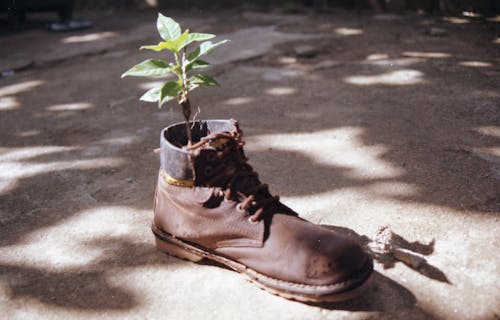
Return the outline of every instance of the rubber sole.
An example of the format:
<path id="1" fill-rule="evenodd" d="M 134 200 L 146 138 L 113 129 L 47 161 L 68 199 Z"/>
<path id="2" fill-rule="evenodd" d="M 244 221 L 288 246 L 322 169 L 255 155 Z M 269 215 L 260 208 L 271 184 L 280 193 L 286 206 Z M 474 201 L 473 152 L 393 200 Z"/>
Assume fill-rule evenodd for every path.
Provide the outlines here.
<path id="1" fill-rule="evenodd" d="M 153 223 L 152 230 L 155 236 L 156 247 L 163 252 L 176 257 L 194 262 L 201 262 L 204 258 L 213 261 L 228 267 L 242 274 L 251 282 L 255 284 L 262 289 L 271 293 L 288 299 L 312 303 L 333 302 L 337 302 L 351 299 L 361 294 L 371 284 L 373 266 L 371 260 L 362 270 L 359 275 L 350 280 L 332 285 L 322 286 L 317 286 L 304 284 L 294 283 L 273 278 L 260 273 L 238 262 L 186 242 L 178 238 L 159 229 Z"/>

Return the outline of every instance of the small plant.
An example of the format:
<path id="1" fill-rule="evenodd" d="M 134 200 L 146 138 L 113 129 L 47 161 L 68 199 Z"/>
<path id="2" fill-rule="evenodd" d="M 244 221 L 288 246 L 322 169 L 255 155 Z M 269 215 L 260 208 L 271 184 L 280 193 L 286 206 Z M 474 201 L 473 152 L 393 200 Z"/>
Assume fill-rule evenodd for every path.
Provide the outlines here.
<path id="1" fill-rule="evenodd" d="M 157 52 L 167 50 L 173 53 L 175 62 L 169 62 L 157 59 L 149 59 L 142 62 L 133 67 L 123 74 L 122 78 L 126 76 L 152 77 L 159 78 L 166 77 L 173 74 L 177 79 L 168 81 L 147 91 L 139 100 L 150 102 L 157 102 L 159 107 L 171 100 L 177 99 L 178 103 L 182 109 L 186 124 L 186 132 L 188 140 L 188 144 L 192 144 L 191 129 L 190 122 L 192 110 L 189 98 L 189 92 L 201 86 L 214 86 L 218 85 L 215 79 L 209 76 L 201 74 L 196 74 L 188 77 L 188 74 L 193 70 L 209 67 L 209 63 L 200 58 L 210 53 L 218 46 L 228 42 L 228 40 L 224 40 L 214 43 L 208 41 L 216 36 L 212 34 L 200 33 L 190 33 L 188 29 L 182 32 L 179 24 L 171 18 L 165 16 L 160 13 L 157 20 L 157 29 L 163 41 L 155 45 L 142 46 L 140 49 L 145 49 L 152 50 Z M 188 52 L 186 47 L 194 42 L 202 42 L 195 50 Z"/>

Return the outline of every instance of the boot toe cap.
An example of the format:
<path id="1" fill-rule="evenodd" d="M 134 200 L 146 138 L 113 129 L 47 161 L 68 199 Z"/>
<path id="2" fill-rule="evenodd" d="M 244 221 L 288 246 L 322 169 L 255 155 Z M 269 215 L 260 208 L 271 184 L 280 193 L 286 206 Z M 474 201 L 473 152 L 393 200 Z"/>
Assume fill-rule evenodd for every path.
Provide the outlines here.
<path id="1" fill-rule="evenodd" d="M 372 266 L 372 259 L 358 244 L 346 238 L 336 236 L 334 239 L 330 238 L 322 241 L 328 243 L 325 247 L 319 249 L 315 248 L 307 264 L 306 274 L 308 279 L 313 283 L 319 285 L 326 285 L 359 279 L 360 281 L 371 272 Z"/>

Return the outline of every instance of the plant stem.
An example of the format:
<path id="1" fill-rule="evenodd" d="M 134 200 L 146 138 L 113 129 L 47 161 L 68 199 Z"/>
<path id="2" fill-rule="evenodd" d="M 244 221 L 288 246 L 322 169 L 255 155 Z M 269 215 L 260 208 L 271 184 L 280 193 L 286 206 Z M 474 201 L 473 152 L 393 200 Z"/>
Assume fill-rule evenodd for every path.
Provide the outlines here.
<path id="1" fill-rule="evenodd" d="M 190 121 L 191 111 L 191 105 L 189 100 L 186 95 L 181 102 L 182 110 L 185 120 L 186 133 L 188 140 L 188 145 L 191 145 L 193 141 L 192 142 L 192 137 Z"/>
<path id="2" fill-rule="evenodd" d="M 186 51 L 185 47 L 182 54 L 181 73 L 179 79 L 182 85 L 182 91 L 179 103 L 182 107 L 182 110 L 185 120 L 186 133 L 188 141 L 188 145 L 191 145 L 193 143 L 192 139 L 192 135 L 190 122 L 191 112 L 191 106 L 188 95 L 188 91 L 186 71 Z M 179 64 L 179 58 L 177 54 L 175 54 L 177 64 Z"/>

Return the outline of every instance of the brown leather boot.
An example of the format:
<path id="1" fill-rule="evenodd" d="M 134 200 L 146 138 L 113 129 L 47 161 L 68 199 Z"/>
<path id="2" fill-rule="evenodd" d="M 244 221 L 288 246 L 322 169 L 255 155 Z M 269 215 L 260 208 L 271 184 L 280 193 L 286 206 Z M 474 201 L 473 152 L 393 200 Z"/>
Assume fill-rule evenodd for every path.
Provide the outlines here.
<path id="1" fill-rule="evenodd" d="M 279 197 L 270 195 L 267 185 L 261 183 L 244 155 L 241 133 L 236 121 L 211 120 L 196 123 L 193 129 L 193 140 L 197 142 L 186 148 L 186 139 L 184 124 L 177 124 L 166 128 L 161 134 L 161 167 L 155 196 L 153 229 L 159 249 L 175 256 L 198 262 L 205 258 L 221 263 L 247 276 L 250 281 L 271 292 L 290 299 L 315 302 L 344 300 L 356 296 L 367 284 L 373 269 L 372 259 L 354 242 L 335 232 L 302 219 L 292 210 L 281 203 Z"/>

